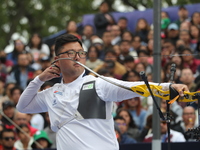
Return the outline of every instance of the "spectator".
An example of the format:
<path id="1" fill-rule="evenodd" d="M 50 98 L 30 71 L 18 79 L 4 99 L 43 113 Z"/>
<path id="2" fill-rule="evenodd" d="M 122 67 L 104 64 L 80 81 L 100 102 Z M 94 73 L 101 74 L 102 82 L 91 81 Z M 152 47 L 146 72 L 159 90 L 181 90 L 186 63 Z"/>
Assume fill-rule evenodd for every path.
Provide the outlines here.
<path id="1" fill-rule="evenodd" d="M 133 39 L 132 44 L 133 52 L 134 50 L 137 51 L 140 49 L 141 45 L 141 38 L 138 36 L 134 36 Z"/>
<path id="2" fill-rule="evenodd" d="M 146 73 L 149 74 L 147 73 L 152 73 L 153 68 L 152 63 L 153 65 L 153 56 L 152 58 L 146 50 L 138 50 L 138 58 L 136 62 L 139 63 L 140 62 L 144 64 L 146 69 L 145 70 Z"/>
<path id="3" fill-rule="evenodd" d="M 32 148 L 31 146 L 34 140 L 33 139 L 30 135 L 30 130 L 28 126 L 26 125 L 28 124 L 22 124 L 19 126 L 21 130 L 20 131 L 17 127 L 16 131 L 18 139 L 14 144 L 14 147 L 18 150 L 31 150 Z M 22 133 L 24 132 L 27 134 Z"/>
<path id="4" fill-rule="evenodd" d="M 75 21 L 71 20 L 67 22 L 66 31 L 67 34 L 71 34 L 75 36 L 80 39 L 81 39 L 81 34 L 80 36 L 77 32 L 77 26 Z"/>
<path id="5" fill-rule="evenodd" d="M 119 47 L 121 52 L 121 55 L 120 53 L 119 58 L 121 63 L 124 61 L 125 57 L 129 55 L 133 57 L 137 57 L 137 52 L 135 51 L 130 51 L 131 47 L 131 45 L 130 41 L 126 40 L 122 40 L 120 43 Z"/>
<path id="6" fill-rule="evenodd" d="M 83 43 L 86 47 L 88 50 L 89 48 L 90 47 L 92 43 L 91 42 L 91 38 L 94 33 L 94 31 L 93 26 L 89 25 L 85 25 L 83 29 L 83 33 L 81 37 Z"/>
<path id="7" fill-rule="evenodd" d="M 115 54 L 114 50 L 110 50 L 106 52 L 105 57 L 105 61 L 110 61 L 110 64 L 112 64 L 112 60 L 114 62 L 113 71 L 112 75 L 116 78 L 119 79 L 121 79 L 122 75 L 124 75 L 126 72 L 126 68 L 121 64 L 117 61 L 116 52 Z M 97 72 L 107 64 L 105 63 L 103 63 L 103 64 L 95 68 L 94 71 Z"/>
<path id="8" fill-rule="evenodd" d="M 41 149 L 41 148 L 42 147 L 42 149 L 45 149 L 46 149 L 51 147 L 52 143 L 49 138 L 46 132 L 42 130 L 43 131 L 38 131 L 34 134 L 33 139 L 34 137 L 34 143 L 30 146 L 34 149 Z M 35 141 L 39 143 L 39 144 L 42 146 L 40 147 L 39 148 L 38 144 L 35 143 Z"/>
<path id="9" fill-rule="evenodd" d="M 128 19 L 125 17 L 120 17 L 118 20 L 117 24 L 120 28 L 122 34 L 124 31 L 130 30 L 128 28 Z"/>
<path id="10" fill-rule="evenodd" d="M 22 124 L 27 124 L 30 130 L 30 135 L 33 136 L 38 130 L 34 128 L 30 125 L 29 121 L 28 117 L 29 119 L 28 114 L 21 113 L 17 111 L 16 113 L 15 111 L 14 120 L 14 121 L 18 126 Z"/>
<path id="11" fill-rule="evenodd" d="M 190 19 L 188 17 L 189 13 L 186 7 L 182 5 L 180 7 L 179 5 L 178 16 L 180 18 L 177 18 L 179 19 L 174 22 L 180 27 L 180 24 L 185 21 L 188 21 Z"/>
<path id="12" fill-rule="evenodd" d="M 15 83 L 10 82 L 12 83 L 7 83 L 5 86 L 4 96 L 0 98 L 0 109 L 2 109 L 2 103 L 7 100 L 10 100 L 11 99 L 11 95 L 10 92 L 13 87 L 15 87 Z"/>
<path id="13" fill-rule="evenodd" d="M 0 139 L 2 147 L 3 150 L 17 150 L 14 148 L 15 138 L 16 140 L 15 136 L 15 132 L 11 129 L 5 129 L 1 131 L 0 135 Z"/>
<path id="14" fill-rule="evenodd" d="M 18 61 L 18 54 L 19 54 L 25 51 L 25 44 L 19 39 L 17 40 L 15 40 L 14 43 L 14 50 L 11 52 L 7 54 L 6 60 L 12 61 L 13 65 L 17 65 Z"/>
<path id="15" fill-rule="evenodd" d="M 0 51 L 0 77 L 5 81 L 7 76 L 11 69 L 13 65 L 12 61 L 6 59 L 8 58 L 6 58 L 7 54 L 3 51 Z"/>
<path id="16" fill-rule="evenodd" d="M 170 55 L 174 54 L 175 50 L 175 46 L 173 42 L 173 41 L 167 39 L 165 40 L 164 41 L 162 45 L 162 49 L 161 53 L 162 59 L 161 57 L 162 61 L 162 66 L 165 66 L 167 62 L 168 63 L 171 59 L 171 56 Z"/>
<path id="17" fill-rule="evenodd" d="M 145 64 L 144 64 L 140 62 L 136 64 L 134 70 L 139 73 L 143 71 L 144 73 L 146 71 L 146 67 Z"/>
<path id="18" fill-rule="evenodd" d="M 191 49 L 196 53 L 198 53 L 198 51 L 196 51 L 197 47 L 197 44 L 200 39 L 200 28 L 199 28 L 195 25 L 191 25 L 190 28 L 190 37 L 191 35 L 190 45 Z"/>
<path id="19" fill-rule="evenodd" d="M 200 60 L 199 60 L 193 57 L 195 56 L 191 55 L 193 54 L 191 50 L 192 49 L 186 48 L 185 47 L 182 51 L 182 54 L 185 55 L 181 58 L 183 58 L 183 64 L 184 68 L 190 68 L 192 70 L 193 74 L 195 74 L 197 70 L 197 68 L 200 64 Z"/>
<path id="20" fill-rule="evenodd" d="M 123 63 L 126 68 L 127 71 L 132 71 L 130 70 L 134 69 L 135 66 L 134 57 L 133 57 L 129 55 L 127 56 L 125 56 Z"/>
<path id="21" fill-rule="evenodd" d="M 45 56 L 41 58 L 40 58 L 39 62 L 41 66 L 41 70 L 44 70 L 51 65 L 51 61 L 50 57 Z"/>
<path id="22" fill-rule="evenodd" d="M 131 42 L 132 42 L 134 37 L 132 33 L 129 31 L 124 31 L 121 35 L 122 40 L 124 41 L 125 40 Z"/>
<path id="23" fill-rule="evenodd" d="M 110 49 L 112 49 L 113 45 L 111 44 L 112 38 L 112 36 L 110 31 L 105 31 L 102 36 L 102 39 L 104 44 L 103 51 L 105 52 Z"/>
<path id="24" fill-rule="evenodd" d="M 196 92 L 196 90 L 197 84 L 194 82 L 195 78 L 193 73 L 191 69 L 189 68 L 183 68 L 181 71 L 180 79 L 179 79 L 181 83 L 186 84 L 188 87 L 190 92 Z M 187 103 L 185 102 L 180 102 L 179 105 L 183 107 L 183 108 L 187 106 Z"/>
<path id="25" fill-rule="evenodd" d="M 147 19 L 141 18 L 137 21 L 136 29 L 135 34 L 135 35 L 140 36 L 142 42 L 147 43 L 148 41 L 147 40 L 147 36 L 150 29 L 150 27 L 146 20 Z"/>
<path id="26" fill-rule="evenodd" d="M 127 127 L 127 134 L 131 137 L 137 141 L 138 141 L 140 133 L 140 132 L 135 123 L 133 119 L 131 114 L 130 113 L 127 109 L 126 109 L 121 108 L 117 110 L 117 117 L 120 116 L 118 117 L 123 117 L 125 120 Z"/>
<path id="27" fill-rule="evenodd" d="M 170 142 L 184 142 L 186 141 L 183 134 L 180 132 L 178 132 L 174 130 L 170 129 Z M 161 138 L 160 136 L 161 142 L 167 142 L 168 140 L 167 128 L 167 124 L 166 121 L 160 121 L 160 123 L 161 131 L 160 129 L 161 134 Z M 143 142 L 152 142 L 153 133 L 152 133 L 150 134 L 149 134 L 146 136 L 145 137 Z"/>
<path id="28" fill-rule="evenodd" d="M 146 110 L 143 109 L 141 103 L 140 97 L 137 97 L 129 99 L 125 101 L 124 102 L 124 106 L 122 107 L 129 110 L 132 116 L 135 123 L 140 131 L 142 130 L 145 125 L 144 122 L 145 124 Z"/>
<path id="29" fill-rule="evenodd" d="M 167 12 L 162 11 L 161 14 L 161 30 L 164 31 L 165 31 L 165 28 L 166 30 L 171 21 Z"/>
<path id="30" fill-rule="evenodd" d="M 166 30 L 166 38 L 172 41 L 173 41 L 173 43 L 174 45 L 179 38 L 179 28 L 177 24 L 176 23 L 173 23 L 169 24 L 169 25 Z"/>
<path id="31" fill-rule="evenodd" d="M 10 74 L 7 78 L 7 82 L 16 82 L 16 84 L 20 86 L 24 90 L 27 85 L 28 80 L 33 79 L 33 75 L 34 69 L 29 66 L 29 64 L 28 57 L 26 53 L 21 53 L 19 54 L 18 55 L 18 64 L 14 67 L 13 68 Z"/>
<path id="32" fill-rule="evenodd" d="M 128 71 L 122 76 L 122 80 L 127 81 L 140 81 L 140 76 L 138 72 L 133 69 L 129 71 Z"/>
<path id="33" fill-rule="evenodd" d="M 47 45 L 42 42 L 42 38 L 38 33 L 34 33 L 31 37 L 28 45 L 26 48 L 27 51 L 32 54 L 34 62 L 38 62 L 40 57 L 41 53 L 45 54 L 46 56 L 50 56 L 50 50 L 48 46 L 49 45 Z"/>
<path id="34" fill-rule="evenodd" d="M 154 49 L 154 45 L 152 44 L 154 44 L 153 39 L 150 39 L 147 44 L 147 50 L 150 56 L 154 55 L 153 54 Z"/>
<path id="35" fill-rule="evenodd" d="M 191 22 L 190 20 L 191 25 L 195 25 L 196 26 L 200 29 L 200 13 L 198 12 L 194 12 L 191 17 Z"/>
<path id="36" fill-rule="evenodd" d="M 102 64 L 103 62 L 103 61 L 99 59 L 99 52 L 97 48 L 93 45 L 88 49 L 88 58 L 86 62 L 86 66 L 93 70 L 94 68 Z"/>
<path id="37" fill-rule="evenodd" d="M 191 41 L 191 37 L 189 31 L 190 30 L 180 30 L 179 37 L 179 39 L 183 40 L 185 44 L 185 47 L 189 48 L 194 52 L 194 51 L 195 50 L 190 48 L 194 48 L 196 46 L 192 44 L 194 43 L 190 43 Z"/>
<path id="38" fill-rule="evenodd" d="M 184 22 L 182 22 L 179 28 L 179 32 L 181 30 L 187 30 L 187 32 L 190 28 L 190 23 L 186 21 Z"/>
<path id="39" fill-rule="evenodd" d="M 19 86 L 16 86 L 12 88 L 10 92 L 11 96 L 11 99 L 10 99 L 14 104 L 16 106 L 18 102 L 19 98 L 23 91 Z"/>
<path id="40" fill-rule="evenodd" d="M 1 119 L 2 123 L 6 129 L 13 129 L 16 127 L 6 118 L 8 118 L 12 120 L 14 119 L 15 109 L 14 103 L 10 101 L 5 101 L 2 103 L 2 107 L 4 115 L 3 115 Z"/>
<path id="41" fill-rule="evenodd" d="M 176 46 L 176 51 L 177 53 L 181 53 L 182 51 L 186 46 L 185 42 L 183 40 L 179 39 L 176 41 L 175 48 Z"/>
<path id="42" fill-rule="evenodd" d="M 115 132 L 117 129 L 118 134 L 120 134 L 118 138 L 119 145 L 120 144 L 131 144 L 136 143 L 136 140 L 130 137 L 127 133 L 127 125 L 125 119 L 122 117 L 118 116 L 114 118 L 115 123 L 117 127 L 115 127 Z M 119 131 L 118 129 L 119 127 Z"/>
<path id="43" fill-rule="evenodd" d="M 103 34 L 106 30 L 109 31 L 112 24 L 113 25 L 115 22 L 112 16 L 109 12 L 109 8 L 110 10 L 108 3 L 105 1 L 103 1 L 100 5 L 99 10 L 100 12 L 99 13 L 95 15 L 94 20 L 94 24 L 96 28 L 96 35 L 100 37 L 101 38 Z"/>
<path id="44" fill-rule="evenodd" d="M 196 128 L 198 125 L 197 121 L 198 122 L 196 117 L 195 110 L 192 106 L 187 106 L 189 107 L 184 107 L 182 115 L 182 121 L 179 126 L 175 126 L 177 127 L 173 129 L 180 132 L 182 132 L 184 135 L 186 140 L 188 141 L 192 140 L 190 136 L 186 134 L 186 130 L 187 131 L 189 130 L 187 129 Z"/>
<path id="45" fill-rule="evenodd" d="M 121 35 L 120 37 L 121 33 L 120 28 L 118 25 L 112 25 L 111 27 L 111 31 L 110 29 L 112 38 L 111 44 L 114 45 L 119 44 L 121 40 Z"/>
<path id="46" fill-rule="evenodd" d="M 93 36 L 94 37 L 96 38 L 92 38 L 92 45 L 94 45 L 97 49 L 99 52 L 99 59 L 103 60 L 105 56 L 105 53 L 103 49 L 104 45 L 103 40 L 101 38 Z"/>

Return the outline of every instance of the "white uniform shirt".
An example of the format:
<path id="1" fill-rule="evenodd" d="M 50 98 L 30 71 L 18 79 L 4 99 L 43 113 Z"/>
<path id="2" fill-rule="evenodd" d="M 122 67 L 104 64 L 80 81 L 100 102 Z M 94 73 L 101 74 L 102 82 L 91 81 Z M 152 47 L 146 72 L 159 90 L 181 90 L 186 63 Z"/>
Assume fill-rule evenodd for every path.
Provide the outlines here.
<path id="1" fill-rule="evenodd" d="M 45 90 L 41 92 L 37 93 L 38 90 L 43 83 L 37 76 L 28 86 L 21 96 L 19 101 L 16 107 L 20 112 L 25 113 L 34 113 L 45 112 L 48 110 L 51 124 L 51 129 L 57 133 L 56 137 L 57 145 L 57 150 L 118 150 L 119 148 L 114 129 L 114 123 L 112 117 L 112 101 L 120 101 L 132 98 L 140 95 L 135 93 L 119 87 L 101 79 L 102 78 L 96 78 L 93 76 L 88 75 L 83 77 L 84 73 L 71 83 L 66 84 L 60 83 L 61 84 L 56 84 L 51 88 Z M 80 90 L 84 82 L 96 80 L 95 87 L 96 85 L 96 91 L 98 95 L 102 100 L 106 101 L 106 119 L 81 119 L 77 112 L 79 97 Z M 126 82 L 114 79 L 113 77 L 108 79 L 123 85 L 130 87 L 142 84 L 145 82 Z M 161 84 L 165 89 L 169 87 L 169 83 Z"/>

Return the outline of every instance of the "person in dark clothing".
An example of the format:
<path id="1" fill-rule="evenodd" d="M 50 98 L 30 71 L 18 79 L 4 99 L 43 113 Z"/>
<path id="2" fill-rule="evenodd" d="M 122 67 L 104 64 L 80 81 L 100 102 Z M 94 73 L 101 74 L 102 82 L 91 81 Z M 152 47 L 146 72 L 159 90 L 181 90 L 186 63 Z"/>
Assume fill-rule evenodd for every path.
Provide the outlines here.
<path id="1" fill-rule="evenodd" d="M 94 24 L 96 28 L 96 35 L 99 35 L 97 36 L 102 37 L 103 33 L 107 30 L 109 30 L 109 29 L 115 22 L 112 16 L 109 12 L 109 6 L 107 2 L 103 1 L 100 5 L 99 9 L 100 11 L 100 13 L 96 14 L 94 18 Z"/>

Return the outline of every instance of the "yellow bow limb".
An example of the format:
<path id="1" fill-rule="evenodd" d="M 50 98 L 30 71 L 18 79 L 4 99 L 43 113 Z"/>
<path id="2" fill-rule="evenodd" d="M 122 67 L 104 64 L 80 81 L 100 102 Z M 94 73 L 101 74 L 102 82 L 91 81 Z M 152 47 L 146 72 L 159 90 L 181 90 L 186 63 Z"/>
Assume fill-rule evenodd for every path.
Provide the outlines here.
<path id="1" fill-rule="evenodd" d="M 172 104 L 174 101 L 179 100 L 179 102 L 190 102 L 197 101 L 198 99 L 197 93 L 200 93 L 200 91 L 196 92 L 188 92 L 184 91 L 184 97 L 179 97 L 181 96 L 177 95 L 171 100 L 170 100 L 169 104 Z M 151 89 L 154 96 L 161 98 L 165 100 L 169 100 L 170 98 L 170 91 L 168 90 L 169 91 L 164 91 L 162 90 L 162 86 L 158 85 L 160 86 L 154 85 L 150 85 L 150 89 Z M 143 85 L 139 85 L 131 87 L 131 90 L 136 93 L 142 96 L 146 97 L 150 96 L 150 93 L 146 85 L 144 83 Z"/>

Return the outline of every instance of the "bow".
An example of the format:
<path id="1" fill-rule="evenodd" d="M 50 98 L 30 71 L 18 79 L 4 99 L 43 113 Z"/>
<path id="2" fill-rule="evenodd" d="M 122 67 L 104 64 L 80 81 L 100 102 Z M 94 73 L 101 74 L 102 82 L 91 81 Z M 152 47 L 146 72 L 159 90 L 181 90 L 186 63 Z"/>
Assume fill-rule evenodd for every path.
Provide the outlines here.
<path id="1" fill-rule="evenodd" d="M 200 91 L 194 92 L 188 92 L 184 91 L 184 96 L 182 97 L 180 97 L 178 92 L 170 86 L 170 89 L 168 91 L 164 91 L 162 90 L 162 86 L 158 85 L 150 85 L 150 87 L 154 95 L 155 96 L 161 98 L 165 100 L 167 100 L 172 99 L 169 102 L 169 104 L 172 104 L 174 101 L 179 100 L 179 102 L 190 102 L 197 101 L 198 99 L 198 95 L 200 92 Z M 150 96 L 149 90 L 148 89 L 146 85 L 145 84 L 143 85 L 139 85 L 131 87 L 131 90 L 136 93 L 142 96 L 146 97 Z"/>

